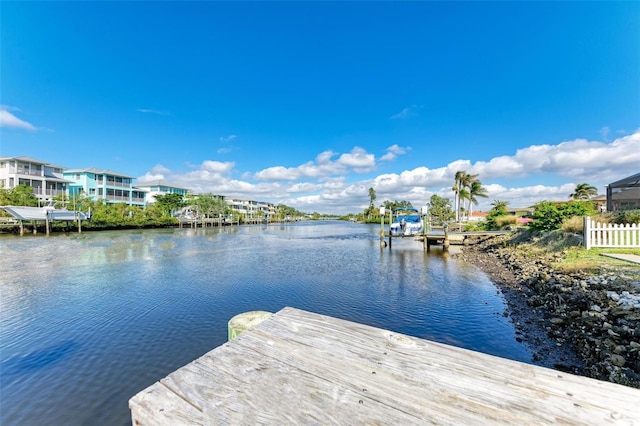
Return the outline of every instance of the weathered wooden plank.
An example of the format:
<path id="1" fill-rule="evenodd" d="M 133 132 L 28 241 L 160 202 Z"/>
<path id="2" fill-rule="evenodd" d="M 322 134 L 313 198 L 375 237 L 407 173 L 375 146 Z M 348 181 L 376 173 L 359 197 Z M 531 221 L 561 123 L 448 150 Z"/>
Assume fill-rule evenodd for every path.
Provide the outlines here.
<path id="1" fill-rule="evenodd" d="M 420 388 L 430 388 L 425 397 L 444 396 L 456 399 L 466 398 L 464 410 L 469 410 L 474 403 L 494 409 L 516 410 L 523 418 L 531 416 L 539 421 L 558 421 L 562 419 L 571 422 L 581 419 L 588 423 L 596 419 L 607 421 L 613 418 L 637 419 L 639 415 L 635 407 L 640 401 L 640 391 L 611 383 L 593 380 L 548 369 L 406 336 L 363 325 L 315 315 L 309 316 L 307 312 L 292 310 L 265 325 L 260 331 L 269 331 L 296 347 L 324 347 L 327 353 L 326 357 L 333 357 L 352 368 L 364 363 L 380 377 L 382 370 L 400 376 L 395 379 L 399 386 L 414 383 Z M 314 352 L 304 350 L 304 356 L 312 356 Z M 412 389 L 410 393 L 415 394 L 420 391 Z M 540 403 L 544 403 L 544 410 L 540 410 Z M 331 370 L 323 366 L 325 373 Z"/>
<path id="2" fill-rule="evenodd" d="M 210 423 L 204 416 L 202 411 L 197 409 L 176 393 L 168 388 L 160 382 L 155 383 L 129 400 L 129 406 L 132 413 L 132 422 L 134 426 L 141 425 L 150 425 L 169 424 L 178 426 L 183 425 L 204 425 Z"/>
<path id="3" fill-rule="evenodd" d="M 474 424 L 609 423 L 640 424 L 638 409 L 640 390 L 572 375 L 415 338 L 368 326 L 289 308 L 285 308 L 253 329 L 187 365 L 134 397 L 130 402 L 133 419 L 141 424 L 299 424 Z"/>
<path id="4" fill-rule="evenodd" d="M 382 417 L 382 411 L 399 410 L 417 417 L 419 423 L 432 422 L 439 424 L 449 424 L 474 422 L 481 413 L 483 418 L 513 422 L 523 419 L 523 416 L 514 416 L 511 412 L 499 409 L 482 401 L 482 388 L 474 390 L 479 395 L 475 398 L 470 398 L 455 391 L 446 391 L 441 385 L 435 393 L 432 383 L 415 381 L 409 374 L 405 377 L 392 374 L 382 365 L 374 365 L 363 360 L 363 362 L 345 362 L 325 351 L 296 351 L 286 339 L 276 338 L 270 341 L 273 346 L 269 352 L 280 360 L 300 370 L 353 390 L 361 395 L 364 404 L 379 413 L 377 417 Z M 244 340 L 250 343 L 251 348 L 261 351 L 267 348 L 261 336 L 251 335 Z M 463 410 L 451 416 L 455 405 L 461 405 Z M 394 417 L 389 418 L 385 418 L 385 423 L 392 421 Z"/>
<path id="5" fill-rule="evenodd" d="M 288 364 L 238 345 L 227 345 L 221 350 L 212 352 L 167 377 L 162 383 L 173 389 L 203 411 L 204 415 L 214 424 L 262 423 L 295 424 L 340 424 L 347 418 L 370 424 L 388 424 L 392 421 L 400 421 L 405 424 L 417 424 L 420 419 L 392 408 L 373 410 L 365 402 L 362 395 L 336 382 L 308 373 Z"/>

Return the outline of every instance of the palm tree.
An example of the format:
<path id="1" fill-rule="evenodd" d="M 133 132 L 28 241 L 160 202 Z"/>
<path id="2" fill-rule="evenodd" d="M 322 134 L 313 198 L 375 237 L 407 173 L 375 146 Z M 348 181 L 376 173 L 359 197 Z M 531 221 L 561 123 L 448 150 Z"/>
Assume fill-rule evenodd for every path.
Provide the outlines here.
<path id="1" fill-rule="evenodd" d="M 460 196 L 461 200 L 469 200 L 469 203 L 471 203 L 470 197 L 471 195 L 471 187 L 473 183 L 478 181 L 478 174 L 472 175 L 465 172 L 460 180 Z M 461 205 L 458 207 L 462 207 Z"/>
<path id="2" fill-rule="evenodd" d="M 478 204 L 477 197 L 487 198 L 488 196 L 487 190 L 482 184 L 479 180 L 473 181 L 469 187 L 469 194 L 468 198 L 469 204 L 468 213 L 468 217 L 471 218 L 472 212 L 472 204 Z"/>
<path id="3" fill-rule="evenodd" d="M 467 188 L 465 187 L 461 187 L 459 191 L 458 198 L 459 196 L 458 211 L 458 215 L 459 221 L 463 221 L 462 220 L 466 211 L 464 207 L 465 203 L 465 200 L 468 200 L 469 196 L 469 192 Z"/>
<path id="4" fill-rule="evenodd" d="M 374 209 L 374 202 L 376 199 L 377 198 L 375 190 L 373 187 L 370 187 L 369 190 L 370 206 L 369 204 L 368 215 L 366 216 L 370 217 Z"/>
<path id="5" fill-rule="evenodd" d="M 494 201 L 491 205 L 493 206 L 493 210 L 500 211 L 506 211 L 507 208 L 509 204 L 509 202 L 507 201 L 494 200 Z"/>
<path id="6" fill-rule="evenodd" d="M 456 172 L 455 177 L 455 182 L 452 188 L 455 194 L 454 203 L 455 216 L 456 222 L 460 222 L 460 191 L 463 189 L 462 182 L 461 182 L 463 178 L 467 173 L 463 170 Z"/>
<path id="7" fill-rule="evenodd" d="M 593 196 L 597 196 L 597 188 L 586 183 L 580 183 L 575 187 L 575 192 L 568 196 L 576 200 L 589 200 Z"/>

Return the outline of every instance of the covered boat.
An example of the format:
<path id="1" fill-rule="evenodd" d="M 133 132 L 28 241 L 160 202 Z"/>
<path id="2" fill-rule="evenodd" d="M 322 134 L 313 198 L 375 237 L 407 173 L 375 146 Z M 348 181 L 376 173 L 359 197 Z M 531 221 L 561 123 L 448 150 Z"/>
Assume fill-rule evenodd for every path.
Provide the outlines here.
<path id="1" fill-rule="evenodd" d="M 423 230 L 423 219 L 418 210 L 414 208 L 399 208 L 394 211 L 394 220 L 390 227 L 390 232 L 392 236 L 398 237 L 413 236 L 421 234 Z"/>

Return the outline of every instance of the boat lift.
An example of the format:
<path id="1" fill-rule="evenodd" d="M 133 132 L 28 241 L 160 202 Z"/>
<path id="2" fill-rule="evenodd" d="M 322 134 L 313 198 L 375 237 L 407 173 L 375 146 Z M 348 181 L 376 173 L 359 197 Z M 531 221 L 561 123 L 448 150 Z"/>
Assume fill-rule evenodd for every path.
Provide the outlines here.
<path id="1" fill-rule="evenodd" d="M 18 220 L 20 231 L 20 235 L 24 235 L 24 225 L 23 221 L 32 221 L 33 225 L 33 233 L 37 234 L 37 223 L 42 220 L 45 224 L 46 234 L 50 235 L 50 221 L 73 221 L 78 223 L 78 232 L 82 233 L 81 225 L 81 221 L 90 219 L 88 215 L 79 211 L 72 211 L 64 209 L 56 209 L 52 206 L 39 207 L 19 206 L 0 206 L 0 208 L 8 213 Z"/>
<path id="2" fill-rule="evenodd" d="M 429 204 L 428 204 L 421 207 L 420 213 L 422 217 L 422 235 L 415 236 L 418 238 L 422 237 L 423 245 L 425 250 L 429 250 L 429 240 L 427 237 L 428 232 L 431 231 L 429 209 Z M 393 234 L 389 228 L 388 239 L 388 244 L 385 240 L 384 222 L 385 220 L 386 210 L 384 206 L 381 206 L 379 211 L 381 219 L 380 230 L 380 247 L 384 248 L 388 246 L 391 250 Z M 438 239 L 445 238 L 447 243 L 445 248 L 448 248 L 448 229 L 445 229 L 445 234 Z M 393 209 L 389 209 L 389 224 L 393 223 Z"/>

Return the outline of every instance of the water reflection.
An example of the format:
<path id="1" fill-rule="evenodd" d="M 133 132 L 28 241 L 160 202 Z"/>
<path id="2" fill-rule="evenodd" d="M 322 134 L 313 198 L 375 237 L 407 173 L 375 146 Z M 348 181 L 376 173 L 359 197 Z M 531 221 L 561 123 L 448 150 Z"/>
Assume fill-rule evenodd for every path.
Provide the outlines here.
<path id="1" fill-rule="evenodd" d="M 93 232 L 45 237 L 0 236 L 0 318 L 2 405 L 0 420 L 2 425 L 47 423 L 71 425 L 89 423 L 124 424 L 131 422 L 127 402 L 131 396 L 178 368 L 226 341 L 226 322 L 237 313 L 258 309 L 275 312 L 287 305 L 526 362 L 531 356 L 515 339 L 513 327 L 501 314 L 505 304 L 487 277 L 472 266 L 447 257 L 441 250 L 424 253 L 421 243 L 408 239 L 394 240 L 392 249 L 379 249 L 379 227 L 340 222 L 317 222 L 238 227 L 105 232 Z"/>

